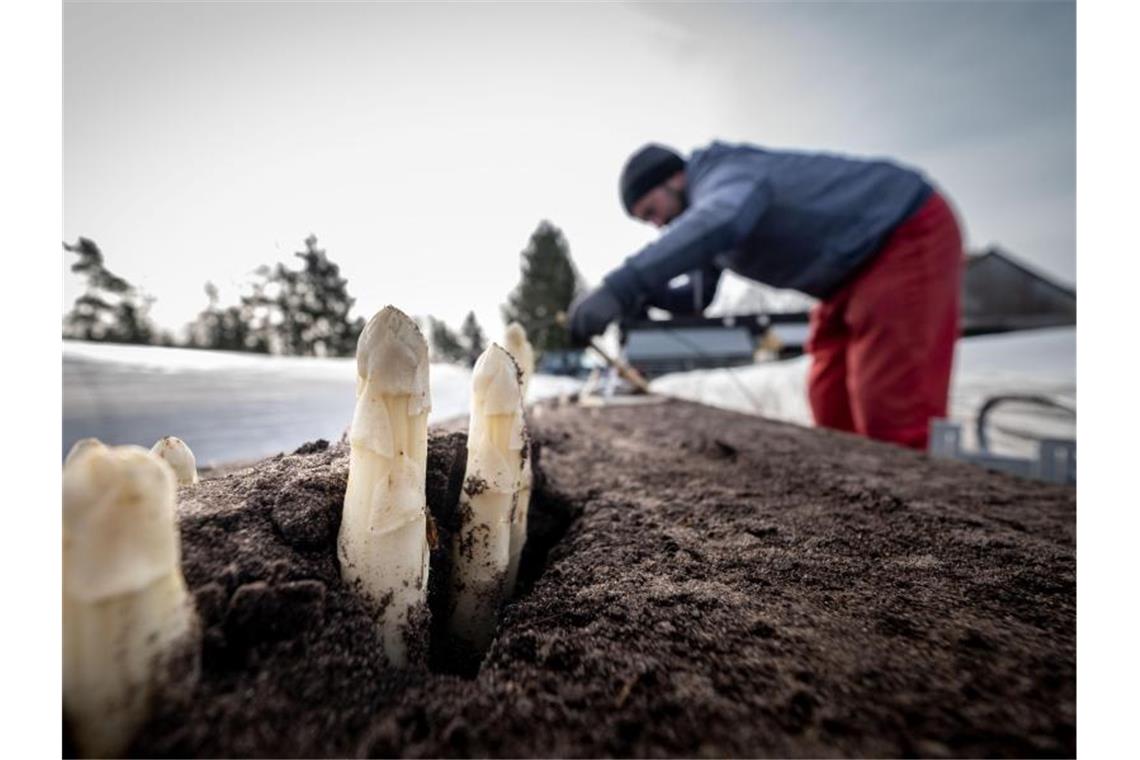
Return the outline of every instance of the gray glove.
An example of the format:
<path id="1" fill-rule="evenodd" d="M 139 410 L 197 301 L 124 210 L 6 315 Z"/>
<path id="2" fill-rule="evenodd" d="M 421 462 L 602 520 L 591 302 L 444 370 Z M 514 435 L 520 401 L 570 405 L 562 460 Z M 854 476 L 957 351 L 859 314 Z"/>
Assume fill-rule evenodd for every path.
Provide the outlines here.
<path id="1" fill-rule="evenodd" d="M 604 332 L 608 325 L 622 316 L 623 312 L 622 306 L 614 294 L 603 285 L 575 299 L 569 308 L 568 319 L 569 332 L 572 343 L 578 346 L 586 346 L 591 338 Z"/>

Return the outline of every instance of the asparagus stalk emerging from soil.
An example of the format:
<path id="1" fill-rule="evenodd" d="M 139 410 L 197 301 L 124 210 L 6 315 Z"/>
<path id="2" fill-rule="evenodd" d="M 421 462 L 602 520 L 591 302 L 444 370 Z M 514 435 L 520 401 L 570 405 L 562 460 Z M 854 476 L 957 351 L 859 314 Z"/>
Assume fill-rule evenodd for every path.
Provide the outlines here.
<path id="1" fill-rule="evenodd" d="M 526 540 L 528 515 L 533 483 L 532 462 L 528 444 L 524 451 L 524 459 L 520 479 L 519 495 L 511 520 L 510 552 L 505 592 L 506 597 L 513 595 L 516 584 L 520 558 Z M 524 405 L 530 378 L 534 374 L 535 364 L 533 349 L 522 326 L 517 322 L 512 322 L 505 330 L 505 347 L 518 365 L 520 376 L 520 392 Z"/>
<path id="2" fill-rule="evenodd" d="M 172 436 L 167 436 L 155 443 L 150 451 L 168 463 L 174 472 L 179 485 L 186 485 L 195 483 L 199 481 L 195 457 L 187 444 L 179 438 Z"/>
<path id="3" fill-rule="evenodd" d="M 535 370 L 535 361 L 533 348 L 527 338 L 524 328 L 517 322 L 512 322 L 507 326 L 504 336 L 504 346 L 514 359 L 521 373 L 520 385 L 522 398 L 525 402 L 530 379 Z"/>
<path id="4" fill-rule="evenodd" d="M 86 756 L 121 756 L 135 733 L 160 699 L 191 687 L 198 671 L 198 622 L 180 567 L 179 535 L 175 515 L 175 479 L 170 467 L 146 450 L 136 446 L 109 447 L 97 445 L 78 452 L 63 471 L 63 705 L 77 749 Z"/>
<path id="5" fill-rule="evenodd" d="M 93 446 L 97 446 L 101 447 L 105 445 L 99 439 L 92 437 L 88 437 L 77 440 L 70 449 L 65 459 L 64 464 L 65 467 L 81 453 Z"/>
<path id="6" fill-rule="evenodd" d="M 426 619 L 429 550 L 426 533 L 426 501 L 427 419 L 430 408 L 427 343 L 414 322 L 399 310 L 389 305 L 372 317 L 359 338 L 357 349 L 357 401 L 350 432 L 350 467 L 338 544 L 342 576 L 373 604 L 387 659 L 396 667 L 407 665 L 409 642 L 423 632 L 413 630 L 417 620 Z"/>
<path id="7" fill-rule="evenodd" d="M 478 654 L 486 650 L 494 633 L 498 609 L 505 596 L 510 557 L 512 514 L 518 505 L 525 438 L 520 387 L 517 366 L 508 353 L 493 343 L 478 359 L 473 372 L 473 393 L 468 436 L 468 455 L 464 483 L 459 503 L 460 526 L 453 549 L 454 564 L 453 593 L 449 626 L 451 634 L 461 645 Z"/>

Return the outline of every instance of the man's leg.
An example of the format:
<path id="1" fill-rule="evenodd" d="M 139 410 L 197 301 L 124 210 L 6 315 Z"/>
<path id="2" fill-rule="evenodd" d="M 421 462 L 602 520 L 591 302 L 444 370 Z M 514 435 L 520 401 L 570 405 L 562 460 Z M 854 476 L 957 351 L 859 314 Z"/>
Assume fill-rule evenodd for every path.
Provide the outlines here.
<path id="1" fill-rule="evenodd" d="M 805 348 L 811 354 L 812 360 L 808 381 L 808 395 L 816 425 L 851 432 L 856 430 L 847 389 L 847 343 L 850 336 L 842 322 L 841 309 L 837 304 L 824 303 L 815 307 L 811 315 L 810 336 Z"/>
<path id="2" fill-rule="evenodd" d="M 950 207 L 936 194 L 890 236 L 879 255 L 854 283 L 846 317 L 852 336 L 848 352 L 849 391 L 856 430 L 869 437 L 924 450 L 928 443 L 930 418 L 946 416 L 954 347 L 959 331 L 959 306 L 963 252 L 959 230 Z"/>

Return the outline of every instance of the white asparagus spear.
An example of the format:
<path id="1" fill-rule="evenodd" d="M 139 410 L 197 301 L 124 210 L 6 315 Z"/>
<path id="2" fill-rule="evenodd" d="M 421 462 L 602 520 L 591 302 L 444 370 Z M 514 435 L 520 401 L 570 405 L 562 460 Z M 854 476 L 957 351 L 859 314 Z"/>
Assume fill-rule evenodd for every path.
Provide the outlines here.
<path id="1" fill-rule="evenodd" d="M 453 637 L 474 652 L 484 652 L 493 636 L 499 607 L 505 597 L 511 542 L 511 516 L 518 502 L 525 435 L 517 367 L 508 352 L 493 343 L 478 359 L 473 372 L 473 389 L 468 438 L 468 454 L 464 484 L 459 503 L 460 526 L 453 548 L 453 587 L 449 629 Z"/>
<path id="2" fill-rule="evenodd" d="M 196 466 L 196 460 L 191 450 L 183 440 L 174 436 L 166 436 L 155 443 L 151 451 L 169 464 L 174 472 L 179 485 L 186 485 L 199 482 L 199 478 Z"/>
<path id="3" fill-rule="evenodd" d="M 528 440 L 524 444 L 523 450 L 525 457 L 520 474 L 520 480 L 517 499 L 511 513 L 510 528 L 510 541 L 507 574 L 504 589 L 504 598 L 510 598 L 514 594 L 522 552 L 526 542 L 529 510 L 533 481 L 533 476 Z"/>
<path id="4" fill-rule="evenodd" d="M 527 535 L 527 525 L 533 482 L 533 472 L 529 442 L 524 447 L 524 460 L 520 478 L 519 496 L 511 518 L 510 550 L 505 594 L 508 598 L 513 595 L 516 584 L 520 559 Z M 521 396 L 525 404 L 530 379 L 535 369 L 534 351 L 521 324 L 512 321 L 507 327 L 505 333 L 505 347 L 515 360 L 520 372 Z"/>
<path id="5" fill-rule="evenodd" d="M 105 446 L 99 439 L 92 437 L 88 437 L 77 440 L 70 449 L 64 461 L 64 466 L 66 466 L 82 452 L 93 446 Z"/>
<path id="6" fill-rule="evenodd" d="M 199 632 L 197 617 L 181 571 L 179 535 L 175 514 L 175 478 L 169 466 L 145 449 L 135 446 L 88 446 L 67 464 L 63 473 L 63 705 L 78 750 L 85 756 L 117 756 L 123 753 L 162 695 L 187 688 L 197 676 Z"/>
<path id="7" fill-rule="evenodd" d="M 350 432 L 350 467 L 338 544 L 342 577 L 368 599 L 373 607 L 387 658 L 392 665 L 401 667 L 407 664 L 409 637 L 424 633 L 410 630 L 418 609 L 426 612 L 429 558 L 426 528 L 427 419 L 430 406 L 427 344 L 415 323 L 400 310 L 388 305 L 370 319 L 357 342 L 357 401 Z"/>
<path id="8" fill-rule="evenodd" d="M 528 340 L 524 329 L 520 323 L 512 322 L 507 326 L 504 336 L 504 346 L 514 359 L 521 373 L 521 394 L 525 404 L 529 382 L 535 371 L 535 361 L 533 348 Z"/>

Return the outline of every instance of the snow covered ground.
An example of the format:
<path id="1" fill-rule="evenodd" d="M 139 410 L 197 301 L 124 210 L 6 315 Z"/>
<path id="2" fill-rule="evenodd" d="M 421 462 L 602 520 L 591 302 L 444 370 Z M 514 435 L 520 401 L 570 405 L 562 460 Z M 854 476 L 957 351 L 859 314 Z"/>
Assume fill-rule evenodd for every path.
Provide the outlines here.
<path id="1" fill-rule="evenodd" d="M 78 438 L 93 436 L 109 444 L 136 444 L 148 447 L 164 435 L 175 435 L 186 440 L 202 467 L 247 460 L 295 449 L 301 443 L 319 438 L 338 440 L 351 420 L 355 395 L 355 366 L 352 358 L 320 359 L 64 341 L 63 352 L 63 456 Z M 470 370 L 452 365 L 435 363 L 431 368 L 432 411 L 431 423 L 468 414 Z M 577 379 L 537 375 L 530 383 L 528 401 L 574 392 L 581 386 Z"/>
<path id="2" fill-rule="evenodd" d="M 1076 410 L 1076 329 L 1071 327 L 1009 333 L 963 339 L 958 343 L 950 401 L 950 419 L 964 423 L 964 448 L 973 449 L 977 447 L 973 428 L 976 412 L 988 397 L 1001 394 L 1042 395 Z M 806 380 L 810 359 L 806 356 L 791 360 L 730 369 L 696 371 L 663 376 L 650 385 L 655 392 L 804 425 L 813 424 L 806 394 Z M 999 406 L 989 417 L 990 450 L 1019 457 L 1036 455 L 1038 437 L 1076 438 L 1075 416 L 1065 412 L 1024 404 L 1011 404 Z"/>
<path id="3" fill-rule="evenodd" d="M 253 459 L 292 449 L 315 438 L 339 439 L 351 419 L 355 389 L 354 359 L 316 359 L 149 347 L 63 342 L 63 456 L 75 440 L 91 435 L 111 444 L 133 443 L 149 447 L 164 435 L 176 435 L 187 441 L 203 466 Z M 1076 408 L 1075 328 L 1058 328 L 963 339 L 958 346 L 951 397 L 951 418 L 965 423 L 965 447 L 975 448 L 972 420 L 986 397 L 1003 393 L 1040 394 Z M 724 370 L 697 371 L 659 377 L 651 386 L 660 393 L 806 425 L 812 424 L 805 389 L 809 358 Z M 990 418 L 991 451 L 1021 456 L 1036 454 L 1036 442 L 1025 436 L 1075 438 L 1075 419 L 1066 413 L 1022 405 L 1001 406 Z M 470 371 L 453 365 L 432 365 L 432 423 L 468 413 Z M 577 379 L 538 375 L 531 382 L 528 401 L 575 392 L 581 386 Z"/>

